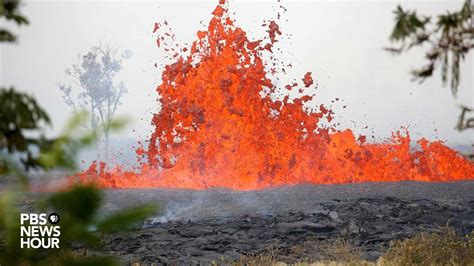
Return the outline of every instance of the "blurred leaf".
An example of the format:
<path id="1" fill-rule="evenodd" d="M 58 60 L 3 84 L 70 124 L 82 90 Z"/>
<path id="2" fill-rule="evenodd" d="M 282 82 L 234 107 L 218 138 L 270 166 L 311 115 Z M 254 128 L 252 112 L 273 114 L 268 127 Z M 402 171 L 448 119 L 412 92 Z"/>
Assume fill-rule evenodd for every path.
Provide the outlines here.
<path id="1" fill-rule="evenodd" d="M 460 12 L 459 11 L 462 20 L 465 21 L 471 19 L 472 14 L 474 11 L 471 6 L 470 3 L 470 1 L 465 1 L 465 2 Z"/>
<path id="2" fill-rule="evenodd" d="M 56 193 L 51 196 L 48 201 L 54 209 L 63 216 L 68 216 L 75 220 L 86 224 L 91 221 L 101 205 L 102 199 L 102 194 L 97 188 L 91 185 L 86 185 L 78 184 L 70 190 Z"/>
<path id="3" fill-rule="evenodd" d="M 3 17 L 6 21 L 13 20 L 18 26 L 23 25 L 29 23 L 27 18 L 18 13 L 18 9 L 20 5 L 20 0 L 0 0 L 0 21 Z M 16 42 L 16 36 L 12 33 L 6 29 L 0 28 L 0 42 Z"/>
<path id="4" fill-rule="evenodd" d="M 4 17 L 6 17 L 6 19 L 11 19 L 15 21 L 18 25 L 27 24 L 29 24 L 29 21 L 23 16 L 16 14 L 8 14 Z"/>
<path id="5" fill-rule="evenodd" d="M 34 130 L 39 131 L 43 126 L 51 124 L 49 116 L 46 113 L 39 105 L 34 98 L 27 94 L 15 91 L 13 88 L 6 89 L 0 87 L 0 152 L 19 155 L 18 156 L 23 159 L 19 160 L 23 165 L 23 169 L 27 170 L 37 168 L 41 166 L 36 157 L 33 156 L 35 150 L 41 148 L 39 144 L 45 144 L 42 136 L 35 138 L 26 138 L 27 132 Z M 8 168 L 5 160 L 3 160 L 4 164 L 4 168 Z M 14 161 L 10 159 L 9 161 Z"/>
<path id="6" fill-rule="evenodd" d="M 438 29 L 442 29 L 443 34 L 447 34 L 457 27 L 459 27 L 462 22 L 462 21 L 461 17 L 459 13 L 453 13 L 447 12 L 447 14 L 441 15 L 438 16 L 438 23 L 437 21 Z"/>
<path id="7" fill-rule="evenodd" d="M 8 156 L 4 154 L 0 154 L 0 177 L 2 176 L 11 175 L 16 176 L 20 182 L 20 186 L 27 187 L 28 183 L 28 179 L 25 173 L 21 167 L 14 161 Z"/>
<path id="8" fill-rule="evenodd" d="M 388 47 L 384 47 L 384 51 L 385 49 L 386 51 L 396 55 L 400 54 L 403 50 L 403 46 L 402 48 Z"/>
<path id="9" fill-rule="evenodd" d="M 0 265 L 118 265 L 119 261 L 107 256 L 77 256 L 73 251 L 75 244 L 81 244 L 86 248 L 91 248 L 101 243 L 100 234 L 95 230 L 99 228 L 108 231 L 127 229 L 155 211 L 148 205 L 135 208 L 119 214 L 99 220 L 99 209 L 102 202 L 102 192 L 91 185 L 77 185 L 60 192 L 54 193 L 45 199 L 41 201 L 43 210 L 51 209 L 60 214 L 61 234 L 61 249 L 19 249 L 20 236 L 19 224 L 20 210 L 19 201 L 12 193 L 0 192 Z M 0 88 L 0 176 L 11 174 L 18 177 L 23 183 L 27 183 L 27 178 L 23 170 L 27 171 L 32 168 L 41 168 L 48 170 L 59 167 L 72 169 L 76 167 L 75 160 L 78 151 L 97 140 L 98 130 L 86 131 L 81 130 L 88 117 L 87 113 L 79 113 L 69 121 L 63 134 L 55 139 L 47 139 L 41 135 L 35 138 L 27 137 L 26 132 L 31 131 L 40 134 L 43 127 L 51 124 L 49 117 L 45 111 L 39 106 L 34 98 L 24 93 L 18 92 L 12 88 L 8 89 Z M 12 20 L 19 25 L 28 24 L 28 20 L 18 13 L 19 1 L 11 0 L 4 1 L 0 0 L 0 19 Z M 0 28 L 0 41 L 15 41 L 15 34 Z M 106 56 L 102 59 L 108 70 L 118 71 L 121 65 L 116 62 L 111 62 Z M 108 129 L 118 129 L 124 126 L 125 120 L 107 121 Z M 116 96 L 114 111 L 121 95 L 126 91 L 122 85 Z M 64 92 L 70 92 L 70 88 L 64 87 Z"/>
<path id="10" fill-rule="evenodd" d="M 109 129 L 113 130 L 117 130 L 122 129 L 129 123 L 129 119 L 124 117 L 118 117 L 120 118 L 113 119 L 113 120 L 109 122 Z"/>
<path id="11" fill-rule="evenodd" d="M 64 135 L 69 136 L 74 134 L 82 125 L 86 123 L 87 119 L 89 119 L 89 113 L 82 111 L 83 112 L 78 112 L 74 114 L 74 115 L 67 123 L 64 129 L 63 134 Z"/>
<path id="12" fill-rule="evenodd" d="M 98 133 L 95 131 L 83 130 L 82 126 L 88 118 L 88 112 L 78 112 L 68 121 L 62 135 L 57 138 L 47 145 L 43 146 L 40 152 L 38 161 L 44 169 L 49 170 L 54 168 L 75 169 L 76 165 L 75 155 L 82 149 L 92 144 L 96 141 Z"/>
<path id="13" fill-rule="evenodd" d="M 416 79 L 420 79 L 422 81 L 426 78 L 432 75 L 434 68 L 434 64 L 429 64 L 419 69 L 414 70 L 413 69 L 411 73 L 413 74 Z"/>
<path id="14" fill-rule="evenodd" d="M 19 220 L 20 214 L 19 209 L 15 207 L 16 198 L 13 193 L 4 193 L 0 195 L 0 265 L 9 265 L 17 261 L 20 255 L 21 251 L 18 247 L 20 244 L 20 225 Z M 7 245 L 2 248 L 1 246 L 5 244 Z M 9 254 L 6 257 L 5 254 Z"/>
<path id="15" fill-rule="evenodd" d="M 19 13 L 20 1 L 21 0 L 2 0 L 4 1 L 0 1 L 0 17 L 5 17 L 5 19 L 10 20 L 14 20 L 18 25 L 27 24 L 28 24 L 28 20 L 23 16 Z"/>
<path id="16" fill-rule="evenodd" d="M 123 210 L 116 214 L 110 216 L 104 219 L 98 223 L 98 230 L 102 232 L 109 233 L 127 229 L 129 229 L 137 223 L 142 221 L 146 218 L 154 214 L 158 211 L 155 205 L 151 204 L 142 205 L 128 210 Z"/>
<path id="17" fill-rule="evenodd" d="M 87 146 L 92 144 L 93 143 L 97 140 L 97 134 L 92 133 L 82 136 L 79 140 L 79 142 L 83 145 Z"/>
<path id="18" fill-rule="evenodd" d="M 417 15 L 415 11 L 407 11 L 403 10 L 400 4 L 394 12 L 396 23 L 391 35 L 390 38 L 392 41 L 396 41 L 403 40 L 412 34 L 416 33 L 420 29 L 424 29 L 425 25 L 429 22 L 429 18 L 420 19 Z"/>
<path id="19" fill-rule="evenodd" d="M 0 29 L 0 42 L 15 42 L 16 40 L 16 36 L 12 34 L 12 33 L 7 30 L 3 29 Z"/>

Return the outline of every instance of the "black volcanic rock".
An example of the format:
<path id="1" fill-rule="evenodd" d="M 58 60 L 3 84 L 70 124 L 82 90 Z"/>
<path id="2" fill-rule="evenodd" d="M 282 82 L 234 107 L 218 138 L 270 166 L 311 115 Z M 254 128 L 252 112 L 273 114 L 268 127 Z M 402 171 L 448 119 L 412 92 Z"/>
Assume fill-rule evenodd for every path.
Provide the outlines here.
<path id="1" fill-rule="evenodd" d="M 337 238 L 341 234 L 347 235 L 354 243 L 362 248 L 367 259 L 374 260 L 378 258 L 390 241 L 410 237 L 422 231 L 435 232 L 442 226 L 448 224 L 461 234 L 465 234 L 474 229 L 474 201 L 456 201 L 421 199 L 405 199 L 393 197 L 373 197 L 371 198 L 345 199 L 314 203 L 307 211 L 294 211 L 280 212 L 273 215 L 265 214 L 239 215 L 189 221 L 172 221 L 161 223 L 156 220 L 148 222 L 143 229 L 132 233 L 113 235 L 107 239 L 106 250 L 111 251 L 130 261 L 139 261 L 147 263 L 208 264 L 214 261 L 219 262 L 236 260 L 241 256 L 260 252 L 273 248 L 278 248 L 282 254 L 289 254 L 291 247 L 302 243 L 308 239 L 324 241 Z M 287 255 L 280 258 L 289 262 L 296 262 L 298 258 Z"/>

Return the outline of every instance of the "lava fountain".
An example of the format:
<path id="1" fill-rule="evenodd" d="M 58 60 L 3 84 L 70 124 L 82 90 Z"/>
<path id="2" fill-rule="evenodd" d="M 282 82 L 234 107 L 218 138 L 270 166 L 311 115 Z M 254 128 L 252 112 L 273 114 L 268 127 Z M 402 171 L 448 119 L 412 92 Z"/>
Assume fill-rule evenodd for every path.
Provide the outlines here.
<path id="1" fill-rule="evenodd" d="M 207 30 L 197 32 L 197 39 L 192 45 L 177 52 L 170 50 L 174 63 L 167 65 L 162 74 L 162 82 L 156 90 L 160 96 L 161 111 L 153 116 L 152 122 L 154 129 L 148 144 L 136 149 L 140 167 L 132 171 L 124 171 L 121 167 L 109 168 L 103 163 L 93 163 L 87 171 L 76 175 L 82 182 L 94 182 L 103 187 L 118 188 L 140 188 L 149 187 L 202 189 L 212 187 L 224 187 L 239 190 L 247 190 L 304 183 L 323 184 L 335 184 L 361 182 L 415 180 L 420 181 L 446 181 L 474 179 L 474 164 L 439 141 L 429 141 L 423 138 L 417 141 L 418 148 L 413 148 L 408 130 L 401 130 L 392 134 L 389 140 L 379 143 L 367 143 L 365 136 L 356 136 L 350 129 L 339 130 L 332 126 L 320 126 L 324 120 L 329 125 L 334 114 L 328 107 L 321 105 L 316 108 L 308 108 L 306 103 L 315 97 L 313 79 L 309 72 L 297 83 L 285 86 L 284 90 L 297 91 L 298 97 L 272 97 L 281 92 L 271 83 L 270 76 L 274 71 L 265 61 L 281 33 L 277 23 L 270 21 L 262 26 L 267 27 L 268 36 L 260 40 L 251 41 L 244 30 L 236 26 L 234 20 L 229 17 L 226 3 L 222 0 L 214 10 Z M 167 41 L 163 35 L 157 39 L 158 47 Z M 157 23 L 153 31 L 158 31 L 162 25 Z"/>

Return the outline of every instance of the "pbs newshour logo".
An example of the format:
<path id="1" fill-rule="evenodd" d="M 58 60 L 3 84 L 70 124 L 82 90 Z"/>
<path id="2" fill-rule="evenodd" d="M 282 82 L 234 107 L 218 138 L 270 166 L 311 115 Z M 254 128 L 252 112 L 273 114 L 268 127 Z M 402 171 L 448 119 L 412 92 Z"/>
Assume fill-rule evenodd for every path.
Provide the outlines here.
<path id="1" fill-rule="evenodd" d="M 44 213 L 20 213 L 20 248 L 27 248 L 36 249 L 41 248 L 46 249 L 55 248 L 59 248 L 59 236 L 61 235 L 60 228 L 58 224 L 60 221 L 60 216 L 56 213 L 52 213 L 48 214 Z"/>

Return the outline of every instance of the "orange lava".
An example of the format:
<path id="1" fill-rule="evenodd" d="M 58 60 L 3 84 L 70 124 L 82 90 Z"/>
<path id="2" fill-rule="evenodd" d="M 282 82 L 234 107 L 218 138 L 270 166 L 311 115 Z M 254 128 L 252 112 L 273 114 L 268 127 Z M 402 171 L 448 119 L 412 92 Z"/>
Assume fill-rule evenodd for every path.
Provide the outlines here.
<path id="1" fill-rule="evenodd" d="M 300 97 L 291 99 L 287 96 L 280 100 L 271 99 L 278 91 L 269 78 L 270 74 L 264 62 L 264 54 L 270 54 L 281 33 L 279 26 L 274 21 L 264 24 L 268 29 L 268 37 L 251 42 L 248 38 L 245 31 L 235 25 L 235 21 L 228 16 L 226 4 L 221 0 L 213 13 L 207 31 L 199 31 L 195 42 L 191 45 L 188 56 L 174 54 L 175 62 L 166 66 L 162 74 L 162 84 L 156 89 L 160 97 L 161 111 L 153 116 L 152 123 L 156 127 L 149 140 L 148 146 L 137 149 L 140 165 L 135 171 L 125 171 L 118 167 L 109 170 L 104 163 L 93 163 L 87 171 L 76 175 L 82 182 L 94 182 L 103 187 L 116 188 L 143 188 L 150 187 L 202 189 L 212 187 L 224 187 L 239 190 L 247 190 L 304 183 L 333 184 L 360 182 L 412 180 L 423 181 L 446 181 L 474 179 L 474 164 L 439 141 L 417 140 L 419 148 L 415 149 L 410 145 L 411 139 L 407 130 L 394 133 L 390 140 L 382 143 L 367 143 L 365 136 L 355 136 L 350 129 L 340 131 L 330 126 L 317 126 L 322 121 L 330 124 L 334 114 L 324 104 L 310 110 L 304 105 L 314 97 L 305 92 L 314 84 L 310 71 L 302 79 L 302 84 L 287 85 L 284 90 L 299 88 Z M 166 38 L 160 37 L 156 45 L 164 45 Z M 154 33 L 161 25 L 155 24 Z"/>

